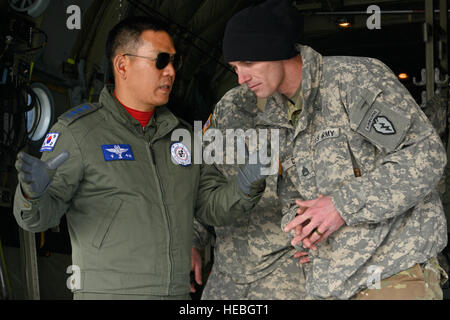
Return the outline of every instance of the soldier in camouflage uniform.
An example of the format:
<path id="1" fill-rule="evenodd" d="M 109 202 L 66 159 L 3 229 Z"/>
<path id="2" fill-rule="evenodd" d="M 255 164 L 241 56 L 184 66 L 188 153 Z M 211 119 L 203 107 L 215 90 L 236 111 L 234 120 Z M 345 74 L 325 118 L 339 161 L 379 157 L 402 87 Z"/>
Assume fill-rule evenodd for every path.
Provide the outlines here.
<path id="1" fill-rule="evenodd" d="M 436 187 L 442 175 L 446 160 L 445 150 L 435 130 L 409 93 L 387 66 L 375 59 L 359 57 L 324 57 L 309 47 L 296 44 L 296 53 L 289 52 L 294 43 L 284 38 L 290 29 L 277 14 L 276 1 L 270 1 L 259 6 L 243 10 L 229 21 L 224 38 L 224 56 L 237 73 L 240 85 L 227 93 L 217 105 L 211 120 L 212 126 L 220 128 L 274 128 L 279 130 L 281 175 L 268 184 L 271 197 L 277 196 L 281 207 L 247 221 L 243 221 L 222 233 L 218 228 L 213 271 L 205 289 L 206 298 L 236 297 L 236 289 L 257 290 L 268 280 L 268 288 L 274 291 L 287 289 L 295 299 L 301 291 L 306 298 L 319 299 L 442 299 L 441 283 L 448 277 L 434 258 L 447 244 L 446 220 Z M 295 255 L 303 266 L 294 276 L 277 273 L 292 255 L 294 244 L 303 246 Z M 272 225 L 278 223 L 294 237 L 288 246 L 281 233 L 273 231 Z M 262 111 L 258 109 L 259 98 L 268 98 Z M 264 270 L 267 275 L 254 279 L 260 270 Z M 291 221 L 286 225 L 279 210 Z M 277 42 L 276 35 L 285 40 L 285 44 Z M 290 281 L 297 281 L 292 289 Z M 254 294 L 258 298 L 268 297 Z"/>
<path id="2" fill-rule="evenodd" d="M 447 150 L 447 158 L 450 158 L 450 146 L 448 143 L 449 139 L 448 138 L 449 133 L 448 126 L 448 109 L 450 102 L 448 98 L 448 89 L 444 88 L 447 92 L 438 92 L 430 99 L 426 103 L 423 107 L 424 112 L 436 130 Z M 450 163 L 448 162 L 444 170 L 444 173 L 438 185 L 438 190 L 440 194 L 444 209 L 447 221 L 447 231 L 450 230 Z M 446 272 L 450 273 L 450 257 L 447 246 L 438 257 L 439 261 Z"/>

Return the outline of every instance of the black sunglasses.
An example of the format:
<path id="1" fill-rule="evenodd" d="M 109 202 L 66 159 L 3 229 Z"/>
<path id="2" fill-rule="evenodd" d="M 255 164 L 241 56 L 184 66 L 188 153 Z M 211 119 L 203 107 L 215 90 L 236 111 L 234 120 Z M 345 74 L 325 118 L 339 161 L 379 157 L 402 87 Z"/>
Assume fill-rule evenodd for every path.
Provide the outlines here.
<path id="1" fill-rule="evenodd" d="M 149 57 L 136 55 L 132 54 L 123 54 L 123 56 L 130 56 L 143 58 L 148 59 L 152 61 L 156 61 L 155 65 L 158 70 L 162 70 L 163 69 L 171 62 L 174 68 L 176 72 L 177 71 L 181 68 L 182 64 L 182 59 L 181 55 L 177 53 L 171 56 L 169 53 L 165 52 L 159 52 L 156 58 Z"/>

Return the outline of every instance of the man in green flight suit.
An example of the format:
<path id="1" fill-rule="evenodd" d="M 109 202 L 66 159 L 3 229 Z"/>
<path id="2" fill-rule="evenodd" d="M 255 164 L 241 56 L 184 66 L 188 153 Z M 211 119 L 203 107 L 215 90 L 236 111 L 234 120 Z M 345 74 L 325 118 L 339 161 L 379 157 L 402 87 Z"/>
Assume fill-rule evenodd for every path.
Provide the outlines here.
<path id="1" fill-rule="evenodd" d="M 219 226 L 228 224 L 252 208 L 258 200 L 265 185 L 264 177 L 260 174 L 259 165 L 250 165 L 243 167 L 237 179 L 227 180 L 212 166 L 196 164 L 189 148 L 191 141 L 179 141 L 175 130 L 190 130 L 190 126 L 176 117 L 165 107 L 174 82 L 176 69 L 180 67 L 181 62 L 168 31 L 161 23 L 143 17 L 126 19 L 114 27 L 108 35 L 106 52 L 114 72 L 115 87 L 104 87 L 99 103 L 82 105 L 63 114 L 49 132 L 41 149 L 43 153 L 41 160 L 20 152 L 16 164 L 20 181 L 15 195 L 14 214 L 19 225 L 28 231 L 39 232 L 59 224 L 60 218 L 66 213 L 71 240 L 73 265 L 80 269 L 80 285 L 74 289 L 74 299 L 189 299 L 190 252 L 193 233 L 193 217 L 210 224 Z"/>

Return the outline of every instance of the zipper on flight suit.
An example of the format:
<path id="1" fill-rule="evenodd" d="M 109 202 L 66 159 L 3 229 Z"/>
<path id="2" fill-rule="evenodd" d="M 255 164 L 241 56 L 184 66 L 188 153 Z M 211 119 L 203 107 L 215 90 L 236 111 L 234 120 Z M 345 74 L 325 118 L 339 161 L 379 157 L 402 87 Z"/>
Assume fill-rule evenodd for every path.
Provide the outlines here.
<path id="1" fill-rule="evenodd" d="M 151 142 L 149 142 L 149 148 L 151 156 L 152 162 L 155 166 L 155 171 L 156 169 L 156 162 L 154 153 L 153 148 Z"/>
<path id="2" fill-rule="evenodd" d="M 168 246 L 169 264 L 168 266 L 170 271 L 169 277 L 168 290 L 167 294 L 170 294 L 169 290 L 170 290 L 171 285 L 172 281 L 173 269 L 173 261 L 171 252 L 172 236 L 171 231 L 170 233 L 171 227 L 170 218 L 168 212 L 168 210 L 166 204 L 164 200 L 164 192 L 161 183 L 161 178 L 158 171 L 156 164 L 155 154 L 153 149 L 152 142 L 148 142 L 149 149 L 151 156 L 152 162 L 154 166 L 156 175 L 157 178 L 160 191 L 161 198 L 163 202 L 164 212 L 166 216 L 169 232 L 169 242 Z"/>

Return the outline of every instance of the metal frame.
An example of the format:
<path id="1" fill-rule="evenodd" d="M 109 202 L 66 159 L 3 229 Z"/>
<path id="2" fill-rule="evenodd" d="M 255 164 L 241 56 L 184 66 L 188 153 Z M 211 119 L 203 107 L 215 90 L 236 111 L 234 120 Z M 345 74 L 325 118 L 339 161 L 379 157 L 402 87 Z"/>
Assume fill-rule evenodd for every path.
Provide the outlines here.
<path id="1" fill-rule="evenodd" d="M 20 252 L 23 275 L 25 286 L 25 295 L 26 299 L 31 300 L 40 300 L 39 280 L 38 273 L 38 267 L 37 260 L 36 247 L 35 234 L 31 232 L 26 231 L 19 227 L 20 245 Z"/>
<path id="2" fill-rule="evenodd" d="M 427 101 L 433 97 L 435 89 L 434 84 L 434 16 L 433 1 L 425 0 L 425 13 L 424 36 L 424 40 L 426 49 L 426 95 Z"/>

